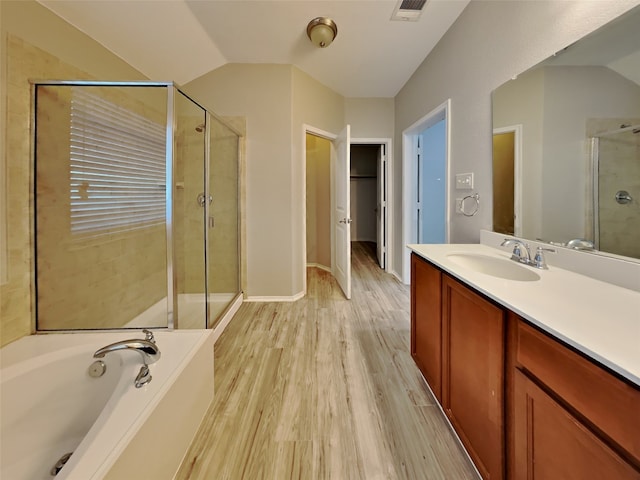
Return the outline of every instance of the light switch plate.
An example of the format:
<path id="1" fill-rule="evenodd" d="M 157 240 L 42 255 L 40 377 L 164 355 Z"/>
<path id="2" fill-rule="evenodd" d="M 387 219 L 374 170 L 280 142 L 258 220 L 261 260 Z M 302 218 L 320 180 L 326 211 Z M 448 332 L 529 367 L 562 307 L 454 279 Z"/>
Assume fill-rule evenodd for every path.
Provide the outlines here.
<path id="1" fill-rule="evenodd" d="M 455 175 L 456 181 L 456 189 L 465 189 L 463 190 L 473 189 L 474 179 L 474 173 L 462 173 Z"/>

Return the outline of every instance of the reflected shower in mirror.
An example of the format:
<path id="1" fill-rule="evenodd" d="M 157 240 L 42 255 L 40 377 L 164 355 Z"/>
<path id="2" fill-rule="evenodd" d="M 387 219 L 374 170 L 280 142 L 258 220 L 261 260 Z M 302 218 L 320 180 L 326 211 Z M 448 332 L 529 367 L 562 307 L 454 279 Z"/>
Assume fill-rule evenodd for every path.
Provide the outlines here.
<path id="1" fill-rule="evenodd" d="M 494 231 L 566 246 L 572 240 L 581 239 L 568 246 L 640 259 L 640 6 L 636 8 L 501 86 L 493 94 L 494 164 Z M 497 137 L 510 134 L 511 146 Z"/>

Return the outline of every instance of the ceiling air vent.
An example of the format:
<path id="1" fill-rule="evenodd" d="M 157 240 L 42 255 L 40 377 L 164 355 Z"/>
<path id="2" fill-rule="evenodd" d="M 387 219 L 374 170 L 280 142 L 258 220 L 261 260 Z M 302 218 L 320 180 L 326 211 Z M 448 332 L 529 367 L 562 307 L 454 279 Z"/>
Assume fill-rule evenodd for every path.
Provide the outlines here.
<path id="1" fill-rule="evenodd" d="M 422 13 L 423 9 L 427 2 L 427 0 L 399 0 L 395 8 L 391 20 L 413 21 L 417 21 Z"/>

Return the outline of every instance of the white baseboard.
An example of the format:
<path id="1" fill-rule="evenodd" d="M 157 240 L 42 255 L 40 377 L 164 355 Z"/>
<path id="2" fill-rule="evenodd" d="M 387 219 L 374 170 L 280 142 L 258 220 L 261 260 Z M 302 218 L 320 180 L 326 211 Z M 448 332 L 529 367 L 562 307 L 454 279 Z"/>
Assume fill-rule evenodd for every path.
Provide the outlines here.
<path id="1" fill-rule="evenodd" d="M 328 272 L 331 273 L 331 268 L 317 263 L 307 263 L 307 268 L 317 268 Z"/>
<path id="2" fill-rule="evenodd" d="M 248 302 L 294 302 L 304 297 L 304 292 L 300 292 L 295 295 L 291 296 L 249 296 L 243 301 Z"/>
<path id="3" fill-rule="evenodd" d="M 394 270 L 392 270 L 388 272 L 398 279 L 401 283 L 405 284 L 401 276 Z M 407 286 L 408 284 L 408 283 L 406 284 Z"/>

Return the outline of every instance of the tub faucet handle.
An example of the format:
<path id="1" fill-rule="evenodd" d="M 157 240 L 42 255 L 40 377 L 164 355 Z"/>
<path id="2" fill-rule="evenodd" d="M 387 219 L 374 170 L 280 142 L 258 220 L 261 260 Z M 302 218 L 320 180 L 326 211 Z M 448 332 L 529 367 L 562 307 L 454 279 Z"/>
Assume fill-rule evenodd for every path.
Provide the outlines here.
<path id="1" fill-rule="evenodd" d="M 140 388 L 150 382 L 152 379 L 148 365 L 145 364 L 141 367 L 139 372 L 136 377 L 134 383 L 136 388 Z"/>
<path id="2" fill-rule="evenodd" d="M 143 329 L 142 332 L 145 333 L 145 340 L 155 344 L 156 342 L 153 332 L 147 329 Z"/>

